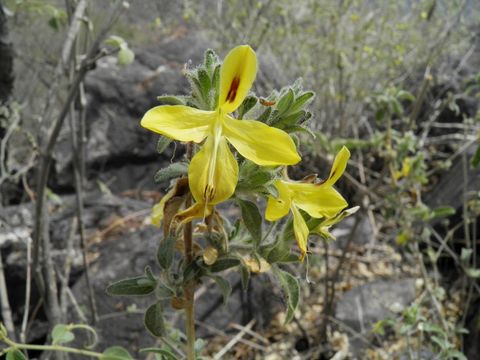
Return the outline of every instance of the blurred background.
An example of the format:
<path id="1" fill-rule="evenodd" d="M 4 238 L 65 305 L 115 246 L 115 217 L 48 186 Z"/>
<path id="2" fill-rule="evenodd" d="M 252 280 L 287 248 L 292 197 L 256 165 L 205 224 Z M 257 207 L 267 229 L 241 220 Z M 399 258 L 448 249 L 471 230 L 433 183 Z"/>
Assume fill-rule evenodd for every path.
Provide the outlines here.
<path id="1" fill-rule="evenodd" d="M 113 280 L 142 272 L 146 264 L 155 267 L 155 248 L 161 234 L 149 224 L 150 209 L 168 189 L 168 182 L 154 182 L 157 170 L 183 156 L 184 149 L 170 144 L 160 155 L 157 150 L 158 137 L 138 126 L 143 113 L 157 104 L 158 95 L 186 95 L 190 89 L 182 71 L 202 63 L 205 50 L 213 49 L 222 57 L 237 44 L 250 44 L 257 53 L 260 65 L 254 92 L 266 100 L 273 90 L 295 83 L 317 93 L 309 109 L 314 116 L 300 150 L 304 161 L 290 172 L 295 180 L 315 172 L 326 178 L 335 153 L 345 144 L 353 154 L 346 173 L 337 185 L 352 206 L 359 205 L 361 210 L 334 229 L 337 241 L 312 243 L 308 264 L 292 270 L 302 281 L 302 302 L 293 322 L 283 327 L 284 304 L 268 273 L 252 276 L 248 291 L 242 291 L 239 278 L 229 274 L 233 288 L 232 301 L 223 307 L 221 292 L 212 284 L 204 284 L 197 293 L 197 328 L 209 356 L 225 350 L 224 359 L 478 359 L 480 348 L 480 253 L 478 248 L 480 204 L 480 69 L 480 4 L 475 0 L 296 0 L 131 1 L 83 0 L 2 0 L 0 7 L 0 296 L 3 324 L 21 341 L 44 344 L 54 323 L 80 322 L 95 323 L 101 346 L 122 345 L 134 352 L 157 341 L 145 333 L 141 316 L 149 302 L 145 299 L 111 298 L 103 290 Z M 56 296 L 42 299 L 35 276 L 57 283 Z M 230 347 L 224 348 L 248 323 L 253 332 L 245 333 Z M 173 309 L 170 321 L 182 321 Z"/>

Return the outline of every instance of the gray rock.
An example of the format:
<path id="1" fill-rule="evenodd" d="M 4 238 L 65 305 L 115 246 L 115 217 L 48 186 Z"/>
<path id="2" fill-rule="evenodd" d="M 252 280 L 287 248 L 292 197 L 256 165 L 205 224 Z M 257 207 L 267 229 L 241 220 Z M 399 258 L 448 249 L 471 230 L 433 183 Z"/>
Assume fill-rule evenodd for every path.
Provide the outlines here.
<path id="1" fill-rule="evenodd" d="M 125 278 L 141 275 L 147 265 L 151 267 L 154 273 L 159 273 L 159 268 L 156 262 L 156 254 L 157 244 L 161 237 L 161 230 L 149 226 L 104 240 L 98 249 L 100 255 L 91 267 L 91 278 L 100 320 L 95 326 L 99 335 L 98 350 L 113 345 L 124 346 L 133 353 L 144 347 L 154 346 L 156 340 L 148 333 L 143 324 L 143 312 L 156 301 L 153 295 L 142 297 L 113 297 L 106 294 L 105 289 L 112 282 Z M 232 271 L 227 275 L 220 273 L 220 276 L 226 277 L 234 289 L 228 303 L 224 305 L 221 291 L 214 283 L 206 282 L 206 290 L 196 298 L 196 318 L 199 322 L 197 328 L 197 336 L 204 338 L 218 335 L 218 331 L 228 331 L 230 322 L 244 324 L 254 318 L 258 327 L 266 327 L 277 312 L 283 309 L 280 291 L 272 291 L 270 275 L 266 274 L 252 276 L 248 291 L 244 292 L 241 288 L 239 276 Z M 73 286 L 73 292 L 81 308 L 88 309 L 88 294 L 85 281 L 83 277 Z M 165 315 L 167 320 L 183 331 L 183 312 L 174 310 L 166 304 Z M 80 318 L 72 308 L 70 322 L 80 322 Z M 133 307 L 136 311 L 127 311 Z"/>
<path id="2" fill-rule="evenodd" d="M 331 232 L 337 239 L 331 243 L 334 248 L 341 249 L 345 249 L 350 237 L 354 238 L 350 241 L 354 244 L 358 246 L 365 245 L 371 242 L 373 238 L 373 230 L 371 224 L 367 216 L 363 216 L 358 220 L 359 222 L 355 228 L 355 223 L 357 220 L 357 214 L 355 214 L 342 220 L 341 222 L 333 227 Z"/>
<path id="3" fill-rule="evenodd" d="M 394 316 L 409 306 L 415 299 L 415 279 L 403 279 L 401 280 L 375 281 L 357 287 L 343 294 L 336 306 L 336 319 L 364 336 L 368 336 L 372 325 L 376 322 L 386 318 Z M 350 350 L 356 355 L 360 354 L 366 344 L 357 337 L 351 335 L 350 342 Z"/>
<path id="4" fill-rule="evenodd" d="M 153 177 L 156 170 L 172 157 L 172 148 L 160 157 L 156 150 L 156 140 L 158 136 L 142 128 L 139 123 L 144 113 L 158 103 L 156 99 L 158 95 L 173 94 L 185 94 L 189 89 L 188 84 L 182 72 L 185 63 L 191 61 L 196 64 L 202 61 L 204 51 L 211 46 L 199 34 L 187 31 L 186 36 L 173 38 L 149 48 L 136 50 L 136 61 L 125 67 L 118 67 L 113 57 L 103 59 L 97 63 L 97 68 L 88 75 L 85 86 L 87 98 L 86 135 L 86 165 L 88 178 L 98 180 L 108 184 L 113 192 L 138 188 L 151 189 L 155 188 Z M 55 152 L 56 187 L 69 188 L 73 185 L 71 143 L 67 125 Z"/>

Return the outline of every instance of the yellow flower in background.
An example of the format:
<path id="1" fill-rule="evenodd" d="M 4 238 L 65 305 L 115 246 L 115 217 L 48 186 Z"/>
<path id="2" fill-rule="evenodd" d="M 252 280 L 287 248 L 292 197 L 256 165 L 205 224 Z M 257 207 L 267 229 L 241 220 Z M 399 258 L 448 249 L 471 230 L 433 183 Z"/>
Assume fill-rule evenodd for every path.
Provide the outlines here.
<path id="1" fill-rule="evenodd" d="M 234 192 L 238 179 L 238 164 L 228 145 L 229 142 L 241 155 L 255 163 L 262 166 L 289 165 L 297 163 L 300 159 L 293 141 L 288 134 L 283 131 L 254 120 L 238 120 L 228 115 L 239 107 L 247 95 L 256 76 L 257 68 L 257 61 L 255 53 L 248 45 L 242 45 L 231 50 L 226 57 L 221 68 L 220 77 L 220 89 L 218 107 L 213 111 L 205 111 L 182 105 L 166 106 L 158 106 L 149 110 L 140 122 L 143 127 L 170 138 L 181 141 L 199 143 L 204 142 L 199 152 L 195 154 L 191 161 L 188 172 L 190 190 L 196 202 L 196 211 L 202 208 L 211 212 L 211 206 L 229 199 Z"/>
<path id="2" fill-rule="evenodd" d="M 274 183 L 279 193 L 278 198 L 269 197 L 265 216 L 268 221 L 275 221 L 287 215 L 291 210 L 293 217 L 293 227 L 296 240 L 301 252 L 301 260 L 303 260 L 307 250 L 309 230 L 305 221 L 299 210 L 301 209 L 314 218 L 324 218 L 329 219 L 333 218 L 343 209 L 348 205 L 346 201 L 333 187 L 335 183 L 341 176 L 345 170 L 350 154 L 349 150 L 344 146 L 337 155 L 335 159 L 328 179 L 321 183 L 317 184 L 280 180 L 276 180 Z"/>

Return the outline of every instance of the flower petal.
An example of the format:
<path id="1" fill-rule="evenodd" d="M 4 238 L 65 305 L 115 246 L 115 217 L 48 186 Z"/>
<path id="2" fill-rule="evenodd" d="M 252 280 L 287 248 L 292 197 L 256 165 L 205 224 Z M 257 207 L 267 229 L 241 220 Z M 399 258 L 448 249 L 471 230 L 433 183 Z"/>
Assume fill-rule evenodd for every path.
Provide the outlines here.
<path id="1" fill-rule="evenodd" d="M 256 54 L 250 46 L 246 45 L 236 47 L 229 52 L 225 58 L 221 68 L 220 81 L 219 107 L 226 113 L 230 113 L 236 110 L 240 105 L 248 93 L 255 79 L 257 70 L 257 63 Z"/>
<path id="2" fill-rule="evenodd" d="M 238 165 L 235 158 L 230 150 L 224 136 L 209 136 L 202 148 L 192 159 L 189 168 L 189 176 L 188 174 L 190 188 L 193 196 L 198 203 L 216 204 L 226 200 L 234 193 L 238 178 Z"/>
<path id="3" fill-rule="evenodd" d="M 303 217 L 299 211 L 296 206 L 292 206 L 293 222 L 294 232 L 297 243 L 301 252 L 300 261 L 304 261 L 303 260 L 307 251 L 308 240 L 309 230 L 307 225 Z"/>
<path id="4" fill-rule="evenodd" d="M 332 185 L 341 177 L 345 170 L 349 159 L 350 157 L 350 153 L 348 149 L 344 146 L 343 146 L 336 156 L 328 179 L 325 182 L 325 184 Z"/>
<path id="5" fill-rule="evenodd" d="M 278 191 L 278 198 L 274 198 L 273 196 L 268 196 L 267 208 L 265 211 L 265 218 L 269 221 L 275 221 L 287 215 L 289 210 L 292 203 L 290 191 L 283 181 L 279 180 L 275 180 L 273 184 L 274 184 Z"/>
<path id="6" fill-rule="evenodd" d="M 345 199 L 331 186 L 325 183 L 320 185 L 315 184 L 293 183 L 288 183 L 288 187 L 294 192 L 293 197 L 293 203 L 306 212 L 311 216 L 315 218 L 325 217 L 329 218 L 334 216 L 348 205 Z"/>
<path id="7" fill-rule="evenodd" d="M 141 121 L 141 126 L 147 129 L 173 139 L 181 141 L 192 141 L 198 143 L 204 140 L 209 133 L 211 125 L 215 119 L 215 112 L 199 110 L 191 107 L 180 105 L 166 106 L 158 106 L 151 109 L 145 114 Z"/>
<path id="8" fill-rule="evenodd" d="M 213 206 L 202 203 L 196 203 L 179 213 L 174 217 L 174 221 L 176 226 L 190 222 L 196 219 L 200 219 L 204 218 L 208 216 L 212 213 Z"/>
<path id="9" fill-rule="evenodd" d="M 258 121 L 250 120 L 237 120 L 230 117 L 226 117 L 224 123 L 223 131 L 228 140 L 237 150 L 241 155 L 259 165 L 265 166 L 284 165 L 292 165 L 298 163 L 301 159 L 291 138 L 287 133 L 279 129 L 271 127 Z"/>
<path id="10" fill-rule="evenodd" d="M 275 180 L 274 184 L 277 189 L 279 193 L 278 199 L 271 196 L 268 199 L 265 215 L 265 218 L 269 221 L 275 221 L 287 215 L 289 211 L 291 204 L 291 195 L 289 190 L 285 183 L 280 180 Z"/>

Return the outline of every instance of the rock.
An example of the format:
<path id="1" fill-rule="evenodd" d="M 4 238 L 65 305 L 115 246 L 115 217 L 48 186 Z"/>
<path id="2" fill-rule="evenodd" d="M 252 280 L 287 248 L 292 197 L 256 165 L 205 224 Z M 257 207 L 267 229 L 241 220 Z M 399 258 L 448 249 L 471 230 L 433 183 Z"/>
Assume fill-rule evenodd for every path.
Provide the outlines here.
<path id="1" fill-rule="evenodd" d="M 113 297 L 106 294 L 105 289 L 112 282 L 126 278 L 141 275 L 147 265 L 151 267 L 154 273 L 159 273 L 159 268 L 156 262 L 156 254 L 157 244 L 161 236 L 160 230 L 151 226 L 147 226 L 128 233 L 110 237 L 98 245 L 99 256 L 92 265 L 90 273 L 100 320 L 95 326 L 99 335 L 98 349 L 115 345 L 127 347 L 133 353 L 144 347 L 154 346 L 156 340 L 148 333 L 143 324 L 143 314 L 147 307 L 155 302 L 155 298 L 152 294 L 144 297 Z M 228 303 L 224 306 L 222 293 L 216 284 L 207 280 L 196 298 L 197 337 L 206 337 L 218 335 L 218 331 L 227 331 L 231 322 L 244 324 L 254 318 L 258 327 L 265 327 L 277 312 L 284 309 L 280 292 L 273 292 L 270 277 L 266 274 L 252 276 L 248 292 L 242 291 L 239 276 L 235 273 L 219 274 L 230 281 L 233 291 Z M 85 281 L 83 277 L 73 286 L 73 292 L 81 308 L 88 309 L 88 294 Z M 175 326 L 183 331 L 183 312 L 174 310 L 170 306 L 166 306 L 165 314 L 168 321 L 176 324 Z M 70 322 L 78 322 L 82 320 L 72 308 Z"/>
<path id="2" fill-rule="evenodd" d="M 144 113 L 153 106 L 158 105 L 157 96 L 168 94 L 185 94 L 189 89 L 188 84 L 182 72 L 185 63 L 191 60 L 193 64 L 201 63 L 205 49 L 211 47 L 198 33 L 185 29 L 185 34 L 167 40 L 150 48 L 136 50 L 136 60 L 126 67 L 118 67 L 113 56 L 98 61 L 97 68 L 88 75 L 85 85 L 87 101 L 86 116 L 86 158 L 87 178 L 106 183 L 115 192 L 136 188 L 151 189 L 155 188 L 153 177 L 156 171 L 168 160 L 172 157 L 173 146 L 161 157 L 156 150 L 156 140 L 158 136 L 142 128 L 139 123 Z M 52 188 L 71 189 L 73 182 L 71 148 L 71 142 L 69 136 L 69 127 L 65 125 L 63 134 L 55 152 L 55 163 L 56 177 Z"/>
<path id="3" fill-rule="evenodd" d="M 345 249 L 350 237 L 354 237 L 351 242 L 357 246 L 360 246 L 368 244 L 372 241 L 373 237 L 373 230 L 370 222 L 367 216 L 362 216 L 358 221 L 358 225 L 354 226 L 357 220 L 356 214 L 342 220 L 339 224 L 333 227 L 331 232 L 337 239 L 331 243 L 334 248 L 341 249 Z"/>
<path id="4" fill-rule="evenodd" d="M 443 174 L 440 180 L 435 186 L 427 195 L 425 200 L 426 204 L 433 208 L 440 206 L 451 206 L 457 210 L 462 208 L 464 199 L 464 191 L 467 193 L 475 193 L 480 191 L 480 181 L 478 181 L 480 174 L 480 167 L 473 169 L 470 165 L 470 161 L 479 144 L 473 144 L 466 150 L 468 163 L 465 175 L 466 175 L 466 179 L 464 179 L 463 163 L 461 159 L 457 159 L 449 170 Z M 466 188 L 465 190 L 461 184 L 466 183 Z"/>
<path id="5" fill-rule="evenodd" d="M 337 320 L 364 336 L 368 336 L 372 325 L 376 322 L 386 318 L 394 316 L 409 306 L 415 299 L 415 279 L 405 279 L 401 280 L 375 281 L 357 287 L 343 294 L 337 303 L 335 316 Z M 350 342 L 350 349 L 354 355 L 359 355 L 364 348 L 365 343 L 357 337 L 352 335 L 349 340 Z"/>

